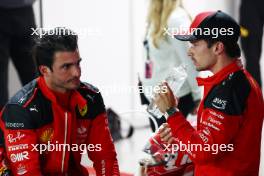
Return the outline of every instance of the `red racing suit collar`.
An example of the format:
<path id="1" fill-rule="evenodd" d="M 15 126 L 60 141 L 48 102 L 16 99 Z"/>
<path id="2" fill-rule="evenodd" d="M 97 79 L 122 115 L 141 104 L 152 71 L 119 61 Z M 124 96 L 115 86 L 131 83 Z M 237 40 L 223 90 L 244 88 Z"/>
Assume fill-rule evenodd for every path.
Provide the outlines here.
<path id="1" fill-rule="evenodd" d="M 44 96 L 48 99 L 53 103 L 58 104 L 57 99 L 53 92 L 48 87 L 43 76 L 40 76 L 37 80 L 40 90 L 43 92 Z M 71 109 L 74 109 L 78 104 L 78 107 L 83 108 L 87 103 L 86 101 L 80 94 L 77 90 L 73 90 L 72 93 L 71 97 L 70 104 Z"/>
<path id="2" fill-rule="evenodd" d="M 240 59 L 235 59 L 232 63 L 228 65 L 218 72 L 212 76 L 205 78 L 199 78 L 201 77 L 196 78 L 197 80 L 198 85 L 201 86 L 211 85 L 212 86 L 218 84 L 222 81 L 230 74 L 237 71 L 242 69 L 243 67 L 243 66 Z"/>
<path id="3" fill-rule="evenodd" d="M 200 105 L 198 109 L 197 117 L 198 121 L 198 127 L 199 125 L 199 124 L 201 116 L 203 110 L 203 106 L 204 100 L 207 96 L 210 91 L 213 87 L 221 82 L 230 74 L 242 69 L 243 67 L 243 66 L 240 59 L 235 59 L 234 61 L 212 76 L 205 78 L 196 78 L 197 80 L 198 86 L 204 86 L 203 95 Z"/>

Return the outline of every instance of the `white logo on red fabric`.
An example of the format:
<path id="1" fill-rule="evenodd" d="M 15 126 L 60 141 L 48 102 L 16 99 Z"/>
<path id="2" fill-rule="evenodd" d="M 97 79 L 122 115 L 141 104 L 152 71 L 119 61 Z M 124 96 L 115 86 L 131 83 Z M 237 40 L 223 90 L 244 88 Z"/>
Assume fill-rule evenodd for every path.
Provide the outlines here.
<path id="1" fill-rule="evenodd" d="M 81 126 L 77 128 L 77 143 L 81 143 L 85 142 L 85 138 L 86 139 L 88 134 L 87 133 L 87 128 L 83 127 L 85 126 Z"/>
<path id="2" fill-rule="evenodd" d="M 25 152 L 15 154 L 11 154 L 10 157 L 11 161 L 14 163 L 18 161 L 22 161 L 26 159 L 26 160 L 30 159 L 28 157 L 28 152 L 27 151 L 23 151 Z"/>
<path id="3" fill-rule="evenodd" d="M 16 142 L 20 140 L 24 137 L 25 137 L 25 134 L 20 133 L 22 132 L 17 132 L 17 134 L 16 135 L 12 134 L 8 134 L 7 137 L 7 139 L 9 142 L 10 143 Z"/>
<path id="4" fill-rule="evenodd" d="M 28 144 L 18 144 L 20 145 L 16 145 L 10 146 L 8 147 L 8 151 L 12 151 L 21 150 L 28 149 Z"/>
<path id="5" fill-rule="evenodd" d="M 81 127 L 77 129 L 78 134 L 84 134 L 87 130 L 85 127 L 81 126 Z"/>
<path id="6" fill-rule="evenodd" d="M 209 113 L 222 120 L 224 119 L 224 116 L 220 115 L 222 114 L 217 114 L 217 113 L 213 111 L 209 111 Z"/>
<path id="7" fill-rule="evenodd" d="M 21 164 L 20 163 L 17 169 L 17 173 L 18 175 L 22 175 L 26 173 L 27 171 L 25 168 L 25 166 Z"/>

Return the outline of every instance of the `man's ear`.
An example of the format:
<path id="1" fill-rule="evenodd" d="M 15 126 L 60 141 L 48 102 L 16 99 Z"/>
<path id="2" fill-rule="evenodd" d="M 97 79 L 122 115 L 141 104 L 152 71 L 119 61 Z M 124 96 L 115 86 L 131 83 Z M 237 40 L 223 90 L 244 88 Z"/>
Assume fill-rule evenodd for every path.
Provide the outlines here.
<path id="1" fill-rule="evenodd" d="M 223 42 L 216 42 L 215 44 L 214 51 L 216 55 L 219 55 L 223 53 L 225 48 L 224 49 L 224 45 Z"/>
<path id="2" fill-rule="evenodd" d="M 41 74 L 41 75 L 46 76 L 51 72 L 50 68 L 46 66 L 42 65 L 39 66 L 39 70 Z"/>

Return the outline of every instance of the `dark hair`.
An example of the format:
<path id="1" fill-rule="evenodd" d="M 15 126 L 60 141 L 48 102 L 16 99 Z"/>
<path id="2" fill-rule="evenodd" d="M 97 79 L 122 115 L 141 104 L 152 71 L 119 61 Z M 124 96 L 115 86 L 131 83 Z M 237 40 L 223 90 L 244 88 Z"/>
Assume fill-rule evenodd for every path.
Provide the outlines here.
<path id="1" fill-rule="evenodd" d="M 219 41 L 222 42 L 224 45 L 225 51 L 228 56 L 232 58 L 236 58 L 241 56 L 241 51 L 239 45 L 238 46 L 237 42 L 231 41 Z M 213 44 L 214 44 L 220 40 L 205 40 L 207 43 L 208 48 L 211 48 Z"/>
<path id="2" fill-rule="evenodd" d="M 49 67 L 52 71 L 52 67 L 54 60 L 54 54 L 59 51 L 75 51 L 78 47 L 77 43 L 78 39 L 78 37 L 72 30 L 62 27 L 57 27 L 57 28 L 47 31 L 40 31 L 41 33 L 36 40 L 35 45 L 33 48 L 33 57 L 35 61 L 37 68 L 41 65 L 42 65 Z"/>

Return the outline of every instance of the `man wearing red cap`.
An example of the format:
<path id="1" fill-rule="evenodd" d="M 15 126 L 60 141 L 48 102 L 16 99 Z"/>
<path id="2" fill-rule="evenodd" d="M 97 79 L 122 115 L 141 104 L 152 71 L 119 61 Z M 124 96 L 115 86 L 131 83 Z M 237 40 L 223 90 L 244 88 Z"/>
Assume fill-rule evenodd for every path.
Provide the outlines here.
<path id="1" fill-rule="evenodd" d="M 204 87 L 204 94 L 198 110 L 197 118 L 197 129 L 194 129 L 177 109 L 178 102 L 167 85 L 167 93 L 156 95 L 155 101 L 159 109 L 164 113 L 168 115 L 167 123 L 163 124 L 159 130 L 159 134 L 162 141 L 169 144 L 181 143 L 187 146 L 197 145 L 203 148 L 198 148 L 190 147 L 184 151 L 177 151 L 187 153 L 195 165 L 195 175 L 211 175 L 218 176 L 248 175 L 253 176 L 259 173 L 261 137 L 261 132 L 264 113 L 264 108 L 263 97 L 259 86 L 249 73 L 243 68 L 240 59 L 240 49 L 237 43 L 240 33 L 240 27 L 231 17 L 220 11 L 215 12 L 206 12 L 198 14 L 191 25 L 188 35 L 175 35 L 175 38 L 184 41 L 190 41 L 191 45 L 188 51 L 188 53 L 198 71 L 210 70 L 214 75 L 207 78 L 197 78 L 198 84 Z"/>

